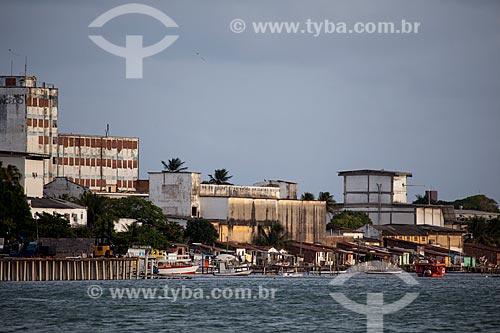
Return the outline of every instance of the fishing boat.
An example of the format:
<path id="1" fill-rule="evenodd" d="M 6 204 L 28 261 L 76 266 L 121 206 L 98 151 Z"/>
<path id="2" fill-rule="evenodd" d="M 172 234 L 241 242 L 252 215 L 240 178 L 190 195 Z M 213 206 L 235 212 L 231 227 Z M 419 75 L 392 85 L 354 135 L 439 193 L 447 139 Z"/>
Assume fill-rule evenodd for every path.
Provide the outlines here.
<path id="1" fill-rule="evenodd" d="M 215 269 L 213 273 L 214 276 L 247 276 L 253 273 L 248 264 L 242 264 L 235 256 L 226 254 L 222 254 L 217 256 L 215 260 Z"/>
<path id="2" fill-rule="evenodd" d="M 157 264 L 157 268 L 158 274 L 163 275 L 168 275 L 191 274 L 195 274 L 199 267 L 199 265 L 194 265 L 189 255 L 175 255 L 169 254 L 168 257 L 162 260 L 158 260 Z"/>
<path id="3" fill-rule="evenodd" d="M 442 263 L 435 263 L 431 261 L 426 260 L 415 263 L 415 268 L 416 272 L 419 277 L 444 277 L 446 272 L 446 264 Z"/>

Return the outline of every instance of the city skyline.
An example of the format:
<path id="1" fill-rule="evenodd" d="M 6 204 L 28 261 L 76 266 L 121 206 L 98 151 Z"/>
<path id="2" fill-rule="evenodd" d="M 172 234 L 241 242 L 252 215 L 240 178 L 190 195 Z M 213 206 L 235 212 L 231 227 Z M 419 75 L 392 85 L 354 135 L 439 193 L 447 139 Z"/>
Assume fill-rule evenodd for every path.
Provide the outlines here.
<path id="1" fill-rule="evenodd" d="M 8 3 L 3 5 L 2 28 L 12 33 L 3 35 L 0 62 L 2 75 L 10 74 L 11 59 L 14 63 L 14 75 L 24 72 L 24 60 L 28 56 L 28 73 L 59 88 L 60 132 L 103 134 L 110 123 L 110 135 L 140 137 L 140 178 L 147 178 L 147 171 L 161 171 L 161 160 L 180 157 L 192 171 L 200 171 L 205 177 L 219 167 L 228 169 L 238 184 L 251 184 L 266 179 L 284 179 L 299 183 L 299 192 L 331 191 L 337 201 L 342 201 L 342 178 L 337 176 L 338 171 L 353 169 L 382 169 L 412 172 L 410 182 L 438 190 L 440 199 L 451 200 L 481 193 L 500 201 L 500 191 L 496 171 L 500 169 L 500 113 L 498 109 L 500 42 L 496 17 L 499 5 L 491 1 L 475 7 L 464 2 L 405 6 L 389 0 L 375 5 L 364 3 L 363 10 L 320 1 L 313 7 L 294 2 L 287 8 L 262 2 L 267 11 L 255 11 L 245 4 L 229 2 L 221 10 L 198 1 L 190 4 L 145 1 L 141 2 L 165 12 L 180 28 L 166 28 L 144 15 L 130 15 L 110 21 L 98 31 L 118 45 L 123 45 L 126 34 L 143 34 L 145 46 L 154 44 L 167 33 L 179 35 L 178 40 L 164 51 L 144 60 L 142 80 L 125 80 L 125 61 L 100 49 L 87 37 L 98 30 L 87 26 L 98 16 L 123 2 L 111 1 L 104 3 Z M 247 21 L 306 21 L 309 17 L 317 21 L 413 21 L 421 23 L 419 34 L 410 35 L 322 35 L 317 37 L 291 34 L 257 34 L 250 31 L 233 33 L 229 25 L 235 17 Z M 416 187 L 410 191 L 408 202 L 426 189 Z"/>

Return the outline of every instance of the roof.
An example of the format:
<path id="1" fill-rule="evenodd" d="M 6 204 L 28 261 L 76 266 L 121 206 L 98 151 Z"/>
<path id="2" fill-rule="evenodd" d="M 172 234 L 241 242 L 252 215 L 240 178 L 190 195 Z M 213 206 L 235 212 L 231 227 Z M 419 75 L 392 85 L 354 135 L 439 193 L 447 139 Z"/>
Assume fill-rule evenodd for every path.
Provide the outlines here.
<path id="1" fill-rule="evenodd" d="M 455 209 L 455 214 L 460 215 L 462 212 L 462 214 L 481 215 L 490 215 L 499 216 L 500 214 L 500 213 L 491 212 L 475 210 L 457 209 L 456 211 Z"/>
<path id="2" fill-rule="evenodd" d="M 500 253 L 500 248 L 494 246 L 490 246 L 476 243 L 464 243 L 464 248 L 467 247 L 473 248 L 481 250 L 491 251 Z"/>
<path id="3" fill-rule="evenodd" d="M 62 209 L 85 209 L 85 207 L 71 202 L 60 199 L 52 198 L 27 198 L 30 202 L 30 206 L 33 208 L 41 208 Z"/>
<path id="4" fill-rule="evenodd" d="M 68 179 L 68 177 L 56 177 L 51 181 L 49 182 L 44 185 L 44 188 L 51 184 L 52 184 L 59 180 L 63 180 L 68 183 L 70 183 L 78 187 L 89 190 L 88 189 L 88 187 L 81 185 L 75 182 Z"/>
<path id="5" fill-rule="evenodd" d="M 418 225 L 396 224 L 389 224 L 387 225 L 375 225 L 372 227 L 382 232 L 383 236 L 426 236 L 430 233 L 443 233 L 450 234 L 448 233 L 462 234 L 466 232 L 450 228 L 430 225 Z"/>
<path id="6" fill-rule="evenodd" d="M 381 170 L 367 169 L 361 169 L 359 170 L 353 170 L 339 171 L 338 174 L 339 176 L 352 175 L 376 175 L 397 176 L 403 176 L 412 177 L 412 174 L 408 172 L 396 171 L 390 171 L 382 169 Z"/>

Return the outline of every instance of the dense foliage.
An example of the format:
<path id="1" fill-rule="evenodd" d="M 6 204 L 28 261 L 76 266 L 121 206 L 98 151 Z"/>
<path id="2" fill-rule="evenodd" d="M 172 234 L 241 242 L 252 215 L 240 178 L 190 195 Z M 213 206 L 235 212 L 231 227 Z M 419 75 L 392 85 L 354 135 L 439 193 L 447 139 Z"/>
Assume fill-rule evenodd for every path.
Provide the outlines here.
<path id="1" fill-rule="evenodd" d="M 481 218 L 472 218 L 468 223 L 468 230 L 469 234 L 466 240 L 468 242 L 478 243 L 486 245 L 493 245 L 500 246 L 500 219 L 498 218 L 488 220 Z"/>
<path id="2" fill-rule="evenodd" d="M 168 163 L 161 161 L 165 171 L 168 172 L 181 172 L 185 171 L 189 168 L 188 167 L 184 167 L 182 166 L 186 163 L 179 158 L 173 158 L 169 160 L 168 159 Z"/>
<path id="3" fill-rule="evenodd" d="M 8 240 L 18 240 L 21 238 L 27 241 L 36 239 L 36 227 L 31 215 L 30 209 L 23 189 L 20 183 L 21 175 L 19 171 L 15 166 L 9 165 L 5 168 L 0 161 L 0 237 L 4 237 Z"/>
<path id="4" fill-rule="evenodd" d="M 186 240 L 190 243 L 197 243 L 212 244 L 218 239 L 219 235 L 213 224 L 206 220 L 198 218 L 199 219 L 193 219 L 188 221 L 186 227 L 185 232 L 185 236 Z"/>
<path id="5" fill-rule="evenodd" d="M 462 199 L 458 199 L 450 202 L 441 200 L 437 201 L 431 200 L 430 202 L 431 204 L 446 205 L 452 205 L 456 209 L 477 210 L 481 211 L 498 213 L 500 212 L 498 204 L 495 200 L 484 195 L 474 195 Z M 417 199 L 412 204 L 427 204 L 429 203 L 428 199 L 427 195 L 416 195 Z"/>
<path id="6" fill-rule="evenodd" d="M 353 230 L 355 230 L 367 224 L 372 224 L 371 220 L 365 212 L 353 211 L 343 211 L 334 214 L 330 222 L 327 226 L 328 228 L 337 227 Z"/>
<path id="7" fill-rule="evenodd" d="M 233 176 L 228 174 L 230 173 L 225 169 L 216 169 L 213 175 L 209 175 L 209 179 L 208 183 L 212 184 L 221 185 L 232 185 L 229 181 Z"/>

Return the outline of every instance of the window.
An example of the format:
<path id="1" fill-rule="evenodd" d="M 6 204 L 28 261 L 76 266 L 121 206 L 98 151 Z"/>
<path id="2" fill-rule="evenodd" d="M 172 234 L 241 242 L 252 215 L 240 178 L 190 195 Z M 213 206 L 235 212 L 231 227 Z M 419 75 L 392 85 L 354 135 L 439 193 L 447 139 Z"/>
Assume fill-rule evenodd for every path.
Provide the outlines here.
<path id="1" fill-rule="evenodd" d="M 52 126 L 53 128 L 57 128 L 57 120 L 53 120 L 52 122 Z"/>
<path id="2" fill-rule="evenodd" d="M 197 207 L 192 207 L 192 209 L 191 216 L 193 217 L 197 217 Z"/>
<path id="3" fill-rule="evenodd" d="M 57 157 L 52 157 L 52 164 L 57 164 Z"/>
<path id="4" fill-rule="evenodd" d="M 55 135 L 52 139 L 52 141 L 54 145 L 58 144 L 58 139 Z"/>
<path id="5" fill-rule="evenodd" d="M 418 240 L 418 236 L 414 236 L 414 241 L 417 242 Z"/>

